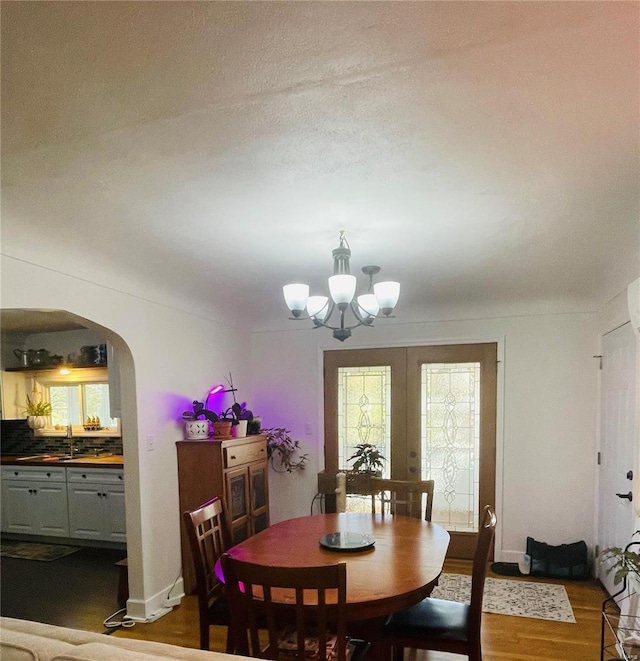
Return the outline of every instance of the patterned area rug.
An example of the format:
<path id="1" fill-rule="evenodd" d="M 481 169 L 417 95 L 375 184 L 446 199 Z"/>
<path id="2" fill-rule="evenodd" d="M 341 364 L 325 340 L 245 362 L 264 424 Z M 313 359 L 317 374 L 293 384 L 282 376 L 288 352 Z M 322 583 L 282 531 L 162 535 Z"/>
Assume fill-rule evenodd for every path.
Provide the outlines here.
<path id="1" fill-rule="evenodd" d="M 486 578 L 483 606 L 484 612 L 572 623 L 576 622 L 566 591 L 563 585 L 513 580 Z M 442 573 L 438 587 L 434 589 L 431 596 L 442 599 L 469 603 L 471 591 L 471 576 Z"/>
<path id="2" fill-rule="evenodd" d="M 79 551 L 80 547 L 62 545 L 15 541 L 11 540 L 3 540 L 0 544 L 0 556 L 21 559 L 44 561 L 49 562 Z"/>

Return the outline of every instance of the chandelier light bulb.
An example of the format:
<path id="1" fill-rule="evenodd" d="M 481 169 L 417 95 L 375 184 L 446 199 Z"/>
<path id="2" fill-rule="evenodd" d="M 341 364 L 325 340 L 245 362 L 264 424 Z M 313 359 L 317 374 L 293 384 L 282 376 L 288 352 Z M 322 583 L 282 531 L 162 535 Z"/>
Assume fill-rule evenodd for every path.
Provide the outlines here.
<path id="1" fill-rule="evenodd" d="M 307 302 L 307 307 L 306 305 L 307 313 L 310 318 L 323 322 L 327 316 L 329 309 L 329 301 L 327 296 L 310 296 Z"/>
<path id="2" fill-rule="evenodd" d="M 374 286 L 374 292 L 379 304 L 380 309 L 385 316 L 388 316 L 393 310 L 398 301 L 400 289 L 400 285 L 398 282 L 390 281 L 383 282 L 377 283 Z"/>
<path id="3" fill-rule="evenodd" d="M 354 298 L 356 287 L 356 280 L 355 276 L 347 274 L 332 275 L 328 280 L 330 293 L 335 304 L 339 306 L 347 306 Z"/>
<path id="4" fill-rule="evenodd" d="M 364 294 L 357 297 L 358 304 L 361 309 L 366 317 L 375 318 L 378 314 L 380 307 L 377 299 L 375 294 Z"/>
<path id="5" fill-rule="evenodd" d="M 284 285 L 283 290 L 286 303 L 289 309 L 295 318 L 299 317 L 305 309 L 309 295 L 309 286 L 304 284 L 294 283 L 295 284 Z"/>

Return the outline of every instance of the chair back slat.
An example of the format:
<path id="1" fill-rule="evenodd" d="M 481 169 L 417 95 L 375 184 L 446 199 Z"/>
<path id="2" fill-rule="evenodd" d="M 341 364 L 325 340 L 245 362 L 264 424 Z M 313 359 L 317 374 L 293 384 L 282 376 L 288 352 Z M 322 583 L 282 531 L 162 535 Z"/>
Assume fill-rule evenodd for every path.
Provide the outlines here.
<path id="1" fill-rule="evenodd" d="M 215 497 L 194 510 L 183 513 L 183 519 L 190 545 L 196 577 L 198 599 L 208 606 L 222 594 L 223 586 L 215 572 L 215 564 L 224 551 L 228 548 L 228 533 L 223 502 L 219 497 Z"/>
<path id="2" fill-rule="evenodd" d="M 215 564 L 222 554 L 230 546 L 228 526 L 223 501 L 216 496 L 193 510 L 183 512 L 182 518 L 188 540 L 195 572 L 199 614 L 201 649 L 209 649 L 209 625 L 227 623 L 222 614 L 213 616 L 212 605 L 223 596 L 224 588 L 215 571 Z M 226 651 L 230 651 L 230 640 L 228 639 Z"/>
<path id="3" fill-rule="evenodd" d="M 225 553 L 221 560 L 235 630 L 236 654 L 277 660 L 282 654 L 279 645 L 284 626 L 294 627 L 297 651 L 287 653 L 288 658 L 294 656 L 301 661 L 305 658 L 305 639 L 311 631 L 318 639 L 318 661 L 327 661 L 327 642 L 332 634 L 337 636 L 337 651 L 335 661 L 346 661 L 346 563 L 316 567 L 278 567 L 258 565 L 246 562 Z M 261 645 L 258 624 L 260 620 L 267 629 L 268 643 Z"/>
<path id="4" fill-rule="evenodd" d="M 423 518 L 427 521 L 431 521 L 433 504 L 434 480 L 411 481 L 387 479 L 373 477 L 371 481 L 371 487 L 372 509 L 373 513 L 377 513 L 408 516 L 415 518 Z"/>

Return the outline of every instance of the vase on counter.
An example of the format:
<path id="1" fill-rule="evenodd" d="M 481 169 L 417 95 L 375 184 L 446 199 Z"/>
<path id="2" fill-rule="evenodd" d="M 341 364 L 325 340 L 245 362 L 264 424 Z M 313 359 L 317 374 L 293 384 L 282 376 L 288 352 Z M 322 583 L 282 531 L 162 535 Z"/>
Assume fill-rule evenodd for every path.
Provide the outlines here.
<path id="1" fill-rule="evenodd" d="M 209 421 L 206 419 L 202 420 L 199 419 L 195 420 L 190 420 L 185 422 L 185 426 L 186 438 L 189 440 L 194 440 L 205 439 L 209 437 Z"/>
<path id="2" fill-rule="evenodd" d="M 43 416 L 27 416 L 27 422 L 28 426 L 33 430 L 42 429 L 46 427 L 46 418 Z"/>

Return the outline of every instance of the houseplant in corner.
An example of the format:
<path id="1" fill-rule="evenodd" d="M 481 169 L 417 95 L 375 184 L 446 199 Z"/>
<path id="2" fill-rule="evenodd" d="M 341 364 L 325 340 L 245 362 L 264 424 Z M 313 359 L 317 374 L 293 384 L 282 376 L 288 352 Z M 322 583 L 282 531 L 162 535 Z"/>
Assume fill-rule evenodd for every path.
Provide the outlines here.
<path id="1" fill-rule="evenodd" d="M 606 571 L 609 574 L 614 571 L 614 586 L 628 579 L 630 574 L 640 584 L 640 552 L 631 550 L 632 546 L 640 546 L 640 540 L 638 541 L 632 541 L 623 549 L 619 547 L 613 547 L 604 549 L 600 556 L 600 562 L 608 565 Z M 640 535 L 640 529 L 631 536 Z"/>
<path id="2" fill-rule="evenodd" d="M 274 471 L 282 473 L 286 472 L 290 473 L 296 470 L 304 470 L 306 462 L 308 459 L 308 454 L 299 454 L 300 446 L 299 441 L 291 439 L 290 431 L 284 428 L 277 427 L 263 430 L 262 431 L 266 438 L 268 458 Z"/>
<path id="3" fill-rule="evenodd" d="M 43 401 L 42 394 L 38 392 L 34 389 L 32 397 L 28 395 L 26 396 L 27 404 L 24 408 L 27 416 L 27 424 L 32 429 L 43 429 L 46 425 L 46 417 L 51 415 L 52 411 L 52 407 L 50 403 L 46 401 Z"/>

